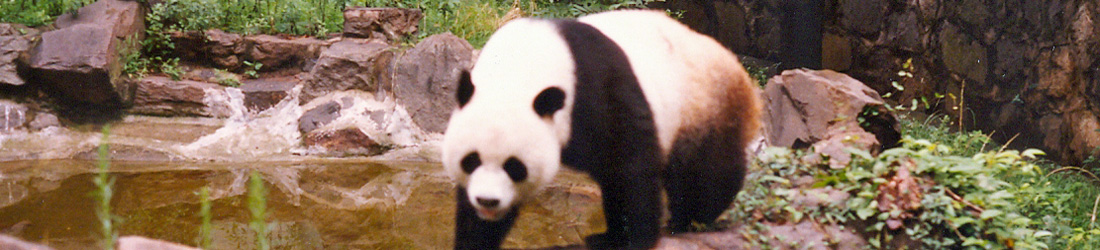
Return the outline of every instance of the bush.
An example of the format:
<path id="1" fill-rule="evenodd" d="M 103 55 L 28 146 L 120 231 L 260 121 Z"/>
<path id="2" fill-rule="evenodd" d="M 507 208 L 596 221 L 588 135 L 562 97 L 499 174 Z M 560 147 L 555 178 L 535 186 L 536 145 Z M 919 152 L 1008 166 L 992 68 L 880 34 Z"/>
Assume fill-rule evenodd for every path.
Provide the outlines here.
<path id="1" fill-rule="evenodd" d="M 67 13 L 73 13 L 81 7 L 95 1 L 93 0 L 0 0 L 0 22 L 13 23 L 17 23 L 29 26 L 40 26 L 52 23 L 57 16 Z"/>
<path id="2" fill-rule="evenodd" d="M 1025 160 L 1041 154 L 1039 150 L 1015 151 L 993 151 L 978 153 L 970 157 L 957 156 L 951 147 L 933 141 L 905 137 L 902 147 L 887 150 L 877 156 L 853 150 L 853 159 L 846 169 L 835 169 L 802 161 L 804 154 L 774 147 L 754 165 L 750 180 L 730 213 L 731 221 L 753 221 L 756 217 L 767 221 L 796 223 L 804 219 L 833 224 L 838 223 L 854 226 L 868 236 L 868 241 L 874 248 L 893 248 L 913 243 L 929 249 L 955 248 L 1048 248 L 1044 238 L 1051 238 L 1051 233 L 1030 217 L 1024 201 L 1032 197 L 1044 197 L 1053 194 L 1052 190 L 1035 189 L 1035 179 L 1041 168 Z M 793 207 L 791 201 L 796 189 L 828 188 L 849 193 L 850 197 L 840 203 L 825 203 L 816 207 Z M 793 181 L 804 176 L 814 176 L 815 183 L 807 187 L 792 186 Z M 753 230 L 765 230 L 761 225 L 756 225 Z M 1030 180 L 1012 183 L 1008 180 Z"/>

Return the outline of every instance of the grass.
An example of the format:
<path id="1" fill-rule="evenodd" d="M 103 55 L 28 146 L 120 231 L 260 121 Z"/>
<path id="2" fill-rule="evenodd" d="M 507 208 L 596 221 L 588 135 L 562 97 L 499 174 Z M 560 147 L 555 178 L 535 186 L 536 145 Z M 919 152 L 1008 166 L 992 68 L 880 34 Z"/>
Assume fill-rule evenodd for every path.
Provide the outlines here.
<path id="1" fill-rule="evenodd" d="M 17 23 L 32 27 L 50 24 L 54 21 L 56 17 L 66 13 L 75 13 L 76 10 L 85 5 L 90 4 L 95 0 L 0 0 L 0 23 Z"/>
<path id="2" fill-rule="evenodd" d="M 211 221 L 212 217 L 211 208 L 210 191 L 209 187 L 202 187 L 199 192 L 200 204 L 200 210 L 199 214 L 201 219 L 199 234 L 197 245 L 203 249 L 211 249 L 211 238 L 212 226 Z"/>
<path id="3" fill-rule="evenodd" d="M 100 237 L 100 242 L 102 249 L 113 249 L 118 238 L 118 232 L 114 226 L 115 216 L 111 214 L 111 209 L 110 205 L 113 195 L 114 178 L 109 177 L 110 166 L 108 141 L 110 132 L 110 126 L 104 126 L 102 130 L 102 139 L 99 144 L 98 148 L 97 163 L 97 173 L 93 179 L 93 183 L 96 188 L 91 194 L 95 202 L 95 213 L 100 225 L 99 231 Z"/>
<path id="4" fill-rule="evenodd" d="M 266 222 L 267 211 L 266 210 L 266 191 L 262 177 L 258 171 L 252 170 L 250 176 L 248 194 L 248 205 L 251 216 L 250 226 L 256 234 L 256 249 L 266 250 L 270 249 L 270 243 L 267 238 L 268 230 L 268 225 Z"/>

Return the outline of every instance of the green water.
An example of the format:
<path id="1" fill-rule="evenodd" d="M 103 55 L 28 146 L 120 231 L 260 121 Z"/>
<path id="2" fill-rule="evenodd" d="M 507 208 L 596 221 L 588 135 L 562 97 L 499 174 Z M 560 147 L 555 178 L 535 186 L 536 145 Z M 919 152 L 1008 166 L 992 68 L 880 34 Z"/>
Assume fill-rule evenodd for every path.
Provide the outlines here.
<path id="1" fill-rule="evenodd" d="M 267 200 L 270 244 L 276 249 L 450 249 L 453 233 L 454 185 L 437 164 L 396 162 L 374 162 L 363 160 L 311 160 L 297 162 L 220 163 L 156 162 L 113 162 L 111 176 L 116 179 L 112 210 L 121 220 L 116 224 L 121 236 L 137 235 L 195 246 L 198 239 L 200 223 L 198 189 L 210 186 L 212 202 L 212 249 L 248 249 L 253 247 L 253 234 L 248 227 L 249 217 L 246 195 L 248 172 L 254 170 L 261 171 L 268 191 Z M 85 249 L 95 247 L 97 221 L 92 208 L 91 190 L 94 162 L 74 160 L 0 161 L 0 233 L 61 249 Z M 557 181 L 526 206 L 504 247 L 527 248 L 580 244 L 583 236 L 603 229 L 598 190 L 595 185 L 577 173 L 563 173 Z"/>

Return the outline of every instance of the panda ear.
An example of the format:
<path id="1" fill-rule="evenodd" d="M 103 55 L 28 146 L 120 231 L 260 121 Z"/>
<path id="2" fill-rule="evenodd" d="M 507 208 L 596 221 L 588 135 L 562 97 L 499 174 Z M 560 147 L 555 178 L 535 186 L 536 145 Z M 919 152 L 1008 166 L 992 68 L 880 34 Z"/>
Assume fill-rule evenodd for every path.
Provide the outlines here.
<path id="1" fill-rule="evenodd" d="M 460 78 L 458 83 L 458 87 L 456 92 L 456 96 L 459 108 L 463 107 L 468 103 L 472 97 L 474 93 L 474 87 L 471 81 L 470 74 L 468 70 L 462 70 Z"/>
<path id="2" fill-rule="evenodd" d="M 534 101 L 533 106 L 536 113 L 541 117 L 547 117 L 564 107 L 565 92 L 561 89 L 557 87 L 551 87 L 540 92 Z"/>

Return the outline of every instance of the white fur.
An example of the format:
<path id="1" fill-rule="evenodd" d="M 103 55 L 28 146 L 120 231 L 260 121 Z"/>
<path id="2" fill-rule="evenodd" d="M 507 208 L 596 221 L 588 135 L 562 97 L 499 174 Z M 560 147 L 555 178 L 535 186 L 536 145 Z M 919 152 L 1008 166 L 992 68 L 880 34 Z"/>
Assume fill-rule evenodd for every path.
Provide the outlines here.
<path id="1" fill-rule="evenodd" d="M 571 116 L 575 91 L 575 67 L 571 52 L 552 21 L 536 19 L 517 19 L 500 28 L 484 47 L 470 76 L 476 89 L 469 103 L 454 112 L 445 135 L 443 149 L 443 165 L 459 184 L 467 188 L 470 203 L 480 210 L 476 197 L 501 199 L 501 210 L 509 209 L 533 193 L 537 188 L 549 183 L 560 168 L 560 152 L 569 140 Z M 736 65 L 736 58 L 712 39 L 694 32 L 661 12 L 647 11 L 614 11 L 582 17 L 578 20 L 596 28 L 619 45 L 626 54 L 653 113 L 663 156 L 667 157 L 681 127 L 691 124 L 698 125 L 714 113 L 711 103 L 718 101 L 714 92 L 729 89 L 712 83 L 730 74 L 728 65 Z M 533 110 L 533 100 L 543 90 L 550 87 L 560 87 L 566 94 L 564 109 L 553 114 L 553 119 L 541 119 Z M 508 157 L 516 157 L 528 167 L 528 181 L 513 184 L 501 166 Z M 477 151 L 483 164 L 469 176 L 462 171 L 459 162 L 466 154 Z"/>
<path id="2" fill-rule="evenodd" d="M 501 211 L 510 209 L 524 198 L 529 197 L 540 187 L 551 181 L 560 168 L 560 152 L 568 139 L 569 112 L 557 112 L 552 120 L 539 117 L 533 109 L 533 100 L 544 89 L 555 85 L 567 93 L 565 110 L 571 110 L 574 86 L 573 63 L 568 48 L 551 23 L 542 20 L 521 19 L 513 21 L 502 27 L 493 35 L 480 54 L 477 64 L 471 72 L 471 78 L 475 88 L 472 99 L 463 107 L 454 111 L 445 134 L 442 159 L 446 170 L 458 183 L 466 188 L 471 203 L 478 209 L 484 209 L 475 201 L 478 197 L 499 199 Z M 502 166 L 509 157 L 515 157 L 527 166 L 528 174 L 526 181 L 513 184 L 504 171 Z M 477 151 L 483 164 L 468 176 L 463 172 L 459 163 L 465 155 Z"/>
<path id="3" fill-rule="evenodd" d="M 715 96 L 722 96 L 714 92 L 727 90 L 726 86 L 715 86 L 715 79 L 732 76 L 730 65 L 737 65 L 735 56 L 711 38 L 697 33 L 662 12 L 637 10 L 607 12 L 581 17 L 579 21 L 595 27 L 612 40 L 625 52 L 653 113 L 661 147 L 665 157 L 669 154 L 677 134 L 683 126 L 701 124 L 713 111 Z"/>

